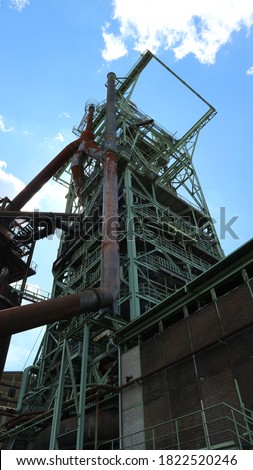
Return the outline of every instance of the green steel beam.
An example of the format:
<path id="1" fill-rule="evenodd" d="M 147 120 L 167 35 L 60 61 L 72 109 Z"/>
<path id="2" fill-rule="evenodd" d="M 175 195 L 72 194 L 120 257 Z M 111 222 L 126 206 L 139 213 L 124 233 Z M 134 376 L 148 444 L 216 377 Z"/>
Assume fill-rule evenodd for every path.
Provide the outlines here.
<path id="1" fill-rule="evenodd" d="M 84 327 L 82 347 L 81 376 L 79 398 L 79 405 L 77 427 L 76 450 L 83 450 L 85 423 L 85 418 L 86 396 L 87 375 L 88 359 L 89 335 L 89 326 L 87 322 L 85 322 Z"/>
<path id="2" fill-rule="evenodd" d="M 64 387 L 66 367 L 66 340 L 64 340 L 62 351 L 61 364 L 59 375 L 59 380 L 56 393 L 54 407 L 51 431 L 50 435 L 49 450 L 59 449 L 58 442 L 58 437 L 60 429 L 61 418 L 62 414 L 62 408 L 64 392 Z"/>
<path id="3" fill-rule="evenodd" d="M 129 289 L 131 297 L 130 300 L 130 316 L 131 320 L 140 316 L 140 308 L 139 301 L 137 297 L 138 291 L 138 276 L 137 267 L 135 262 L 136 258 L 136 241 L 134 233 L 134 218 L 132 210 L 133 204 L 133 195 L 131 189 L 131 174 L 130 169 L 126 166 L 125 173 L 125 186 L 126 192 L 127 212 L 126 225 L 128 230 L 127 237 L 127 251 L 129 262 Z"/>

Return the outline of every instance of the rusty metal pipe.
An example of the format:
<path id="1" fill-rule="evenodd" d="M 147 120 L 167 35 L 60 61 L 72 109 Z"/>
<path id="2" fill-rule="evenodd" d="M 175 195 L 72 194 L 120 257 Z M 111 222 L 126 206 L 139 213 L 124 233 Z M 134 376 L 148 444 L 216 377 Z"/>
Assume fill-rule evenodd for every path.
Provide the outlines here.
<path id="1" fill-rule="evenodd" d="M 9 204 L 6 208 L 9 212 L 10 210 L 15 211 L 20 210 L 43 186 L 46 183 L 51 179 L 54 175 L 73 155 L 77 149 L 80 143 L 80 137 L 74 141 L 70 143 L 35 177 Z"/>
<path id="2" fill-rule="evenodd" d="M 119 291 L 119 255 L 118 232 L 119 225 L 118 216 L 118 185 L 117 162 L 117 155 L 116 151 L 117 147 L 116 134 L 116 108 L 115 75 L 111 72 L 108 76 L 107 99 L 106 124 L 106 146 L 107 150 L 104 159 L 104 173 L 103 196 L 103 223 L 102 227 L 103 231 L 102 243 L 101 288 L 108 289 L 113 295 L 115 301 Z"/>
<path id="3" fill-rule="evenodd" d="M 67 163 L 76 151 L 82 141 L 82 136 L 70 143 L 33 179 L 8 205 L 6 208 L 6 210 L 16 211 L 21 209 L 43 186 L 46 182 L 47 183 L 62 166 Z M 95 109 L 94 105 L 90 105 L 87 119 L 87 123 L 86 130 L 90 131 L 92 127 L 92 122 Z"/>
<path id="4" fill-rule="evenodd" d="M 94 105 L 92 103 L 89 107 L 89 109 L 86 125 L 86 129 L 87 131 L 91 131 L 92 132 L 93 117 L 95 109 Z"/>
<path id="5" fill-rule="evenodd" d="M 102 230 L 103 228 L 102 247 L 102 258 L 101 281 L 101 288 L 105 288 L 109 287 L 111 291 L 112 284 L 118 292 L 119 264 L 119 249 L 117 241 L 118 239 L 118 197 L 117 174 L 117 158 L 115 154 L 110 151 L 106 153 L 104 166 L 105 164 L 104 172 L 105 176 L 104 189 L 104 200 Z"/>
<path id="6" fill-rule="evenodd" d="M 119 293 L 120 284 L 119 277 L 119 253 L 118 230 L 118 193 L 117 170 L 116 139 L 116 114 L 115 91 L 115 74 L 108 74 L 107 99 L 107 110 L 106 117 L 107 121 L 106 134 L 106 149 L 104 159 L 104 172 L 103 229 L 101 279 L 100 287 L 86 290 L 80 294 L 75 294 L 45 301 L 39 303 L 10 308 L 0 312 L 0 336 L 2 337 L 54 322 L 70 318 L 76 315 L 84 313 L 94 312 L 103 307 L 112 306 L 116 299 Z M 11 209 L 18 210 L 28 194 L 19 197 L 22 193 L 13 200 L 14 205 Z M 70 151 L 73 152 L 73 146 Z M 37 188 L 38 180 L 35 186 Z"/>
<path id="7" fill-rule="evenodd" d="M 100 306 L 100 300 L 94 290 L 87 290 L 82 294 L 82 312 L 80 310 L 80 294 L 75 294 L 68 296 L 60 297 L 49 300 L 23 306 L 6 309 L 0 312 L 0 337 L 9 335 L 34 328 L 57 321 L 68 319 L 77 314 L 87 312 L 90 312 L 98 310 Z"/>
<path id="8" fill-rule="evenodd" d="M 117 149 L 116 126 L 116 94 L 115 83 L 116 77 L 114 73 L 110 72 L 107 76 L 107 92 L 106 115 L 106 148 L 116 153 Z"/>

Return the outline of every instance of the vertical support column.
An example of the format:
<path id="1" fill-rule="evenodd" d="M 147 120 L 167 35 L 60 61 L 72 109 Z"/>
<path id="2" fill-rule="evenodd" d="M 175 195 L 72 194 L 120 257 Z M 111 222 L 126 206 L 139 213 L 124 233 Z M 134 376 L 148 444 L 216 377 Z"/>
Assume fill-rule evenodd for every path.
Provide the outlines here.
<path id="1" fill-rule="evenodd" d="M 82 358 L 81 369 L 80 390 L 79 397 L 79 405 L 77 425 L 77 431 L 76 450 L 82 450 L 84 443 L 85 419 L 85 407 L 86 397 L 87 377 L 88 357 L 89 335 L 89 326 L 86 321 L 84 325 L 83 340 Z"/>
<path id="2" fill-rule="evenodd" d="M 134 320 L 136 318 L 140 316 L 140 304 L 138 296 L 139 287 L 138 282 L 138 273 L 137 266 L 135 262 L 136 254 L 136 242 L 134 230 L 134 215 L 132 211 L 133 201 L 133 194 L 131 188 L 131 170 L 126 166 L 125 173 L 125 187 L 126 191 L 127 213 L 126 221 L 127 231 L 127 250 L 129 261 L 129 290 L 131 294 L 130 303 L 130 313 L 131 317 L 130 320 Z"/>
<path id="3" fill-rule="evenodd" d="M 52 422 L 51 432 L 49 446 L 49 450 L 59 449 L 58 442 L 58 437 L 60 430 L 61 417 L 63 398 L 64 387 L 66 362 L 66 338 L 63 344 L 61 365 L 58 386 L 55 399 L 54 408 L 54 412 Z"/>

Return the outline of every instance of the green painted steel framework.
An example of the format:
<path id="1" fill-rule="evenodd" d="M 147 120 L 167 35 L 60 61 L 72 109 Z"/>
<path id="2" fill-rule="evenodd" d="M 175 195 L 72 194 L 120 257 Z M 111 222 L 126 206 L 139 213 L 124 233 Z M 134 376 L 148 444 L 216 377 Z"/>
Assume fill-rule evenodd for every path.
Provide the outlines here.
<path id="1" fill-rule="evenodd" d="M 57 322 L 48 326 L 33 366 L 26 372 L 18 406 L 22 416 L 5 437 L 5 448 L 31 448 L 70 449 L 96 448 L 109 439 L 117 438 L 120 432 L 120 407 L 118 390 L 121 384 L 121 378 L 119 354 L 124 345 L 118 346 L 113 340 L 114 334 L 134 320 L 143 316 L 154 307 L 222 259 L 223 255 L 212 220 L 193 163 L 193 156 L 200 131 L 216 113 L 215 109 L 148 50 L 124 79 L 117 78 L 117 119 L 120 237 L 120 268 L 121 286 L 117 312 L 108 309 L 87 315 L 82 314 L 68 321 Z M 67 196 L 66 213 L 80 213 L 80 219 L 71 223 L 68 232 L 64 232 L 61 239 L 57 258 L 53 265 L 54 279 L 52 297 L 64 296 L 98 286 L 100 281 L 102 209 L 103 190 L 102 164 L 88 158 L 84 168 L 86 178 L 79 200 L 75 195 L 68 165 L 54 176 L 58 182 L 66 186 Z M 179 140 L 143 112 L 130 100 L 141 73 L 151 60 L 155 60 L 194 94 L 207 106 L 207 112 Z M 97 106 L 93 125 L 96 142 L 103 148 L 105 129 L 105 102 Z M 80 124 L 74 131 L 79 136 L 86 124 L 86 112 Z"/>

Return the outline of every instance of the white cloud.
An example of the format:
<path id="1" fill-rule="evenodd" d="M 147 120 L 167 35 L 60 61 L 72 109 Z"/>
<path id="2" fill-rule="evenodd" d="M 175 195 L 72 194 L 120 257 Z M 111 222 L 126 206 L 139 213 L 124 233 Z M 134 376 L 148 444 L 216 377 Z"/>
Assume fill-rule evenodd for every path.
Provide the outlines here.
<path id="1" fill-rule="evenodd" d="M 126 55 L 127 53 L 127 49 L 123 41 L 124 40 L 119 37 L 121 36 L 116 36 L 112 33 L 107 33 L 106 31 L 109 26 L 110 25 L 106 25 L 106 26 L 102 28 L 102 33 L 105 44 L 105 49 L 102 50 L 102 55 L 105 60 L 109 62 L 109 61 L 117 59 Z"/>
<path id="2" fill-rule="evenodd" d="M 57 132 L 59 133 L 55 136 L 55 140 L 62 142 L 65 140 L 63 135 L 61 134 L 63 133 Z"/>
<path id="3" fill-rule="evenodd" d="M 14 197 L 14 195 L 20 192 L 25 186 L 25 184 L 18 178 L 10 173 L 6 171 L 7 165 L 8 164 L 4 161 L 0 161 L 0 175 L 1 197 L 7 196 L 10 198 Z"/>
<path id="4" fill-rule="evenodd" d="M 33 132 L 26 130 L 24 130 L 23 133 L 25 136 L 32 136 L 35 134 Z"/>
<path id="5" fill-rule="evenodd" d="M 63 118 L 70 118 L 70 114 L 67 112 L 63 112 L 59 114 L 58 117 Z"/>
<path id="6" fill-rule="evenodd" d="M 0 132 L 6 133 L 11 132 L 14 130 L 14 127 L 8 128 L 6 127 L 3 116 L 1 114 L 0 116 Z"/>
<path id="7" fill-rule="evenodd" d="M 65 197 L 67 192 L 66 188 L 54 181 L 50 181 L 45 184 L 37 194 L 24 206 L 23 210 L 28 210 L 32 211 L 36 209 L 47 211 L 64 211 L 66 202 Z"/>
<path id="8" fill-rule="evenodd" d="M 107 24 L 103 29 L 103 36 L 106 48 L 102 51 L 103 58 L 108 61 L 121 57 L 127 53 L 127 44 L 129 40 L 133 40 L 133 48 L 141 52 L 149 48 L 154 54 L 161 48 L 173 50 L 176 58 L 181 59 L 191 52 L 202 63 L 211 64 L 215 62 L 216 56 L 220 48 L 231 40 L 232 33 L 240 30 L 244 27 L 250 29 L 253 24 L 253 0 L 244 0 L 240 2 L 236 0 L 192 0 L 188 2 L 184 0 L 137 0 L 113 0 L 113 20 L 119 22 L 119 30 L 117 34 L 108 31 L 113 26 Z"/>
<path id="9" fill-rule="evenodd" d="M 249 75 L 253 75 L 253 66 L 252 66 L 247 70 L 246 74 Z"/>
<path id="10" fill-rule="evenodd" d="M 66 188 L 54 181 L 50 181 L 45 184 L 37 194 L 24 206 L 23 210 L 33 211 L 34 209 L 56 211 L 64 211 L 65 205 Z M 0 196 L 3 197 L 7 196 L 11 200 L 25 187 L 25 183 L 23 182 L 17 177 L 7 171 L 7 163 L 4 161 L 0 161 L 0 182 L 1 192 Z"/>
<path id="11" fill-rule="evenodd" d="M 9 6 L 10 8 L 15 9 L 21 12 L 25 7 L 30 5 L 30 1 L 28 0 L 9 0 Z"/>

